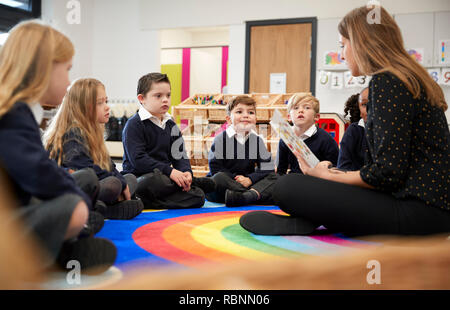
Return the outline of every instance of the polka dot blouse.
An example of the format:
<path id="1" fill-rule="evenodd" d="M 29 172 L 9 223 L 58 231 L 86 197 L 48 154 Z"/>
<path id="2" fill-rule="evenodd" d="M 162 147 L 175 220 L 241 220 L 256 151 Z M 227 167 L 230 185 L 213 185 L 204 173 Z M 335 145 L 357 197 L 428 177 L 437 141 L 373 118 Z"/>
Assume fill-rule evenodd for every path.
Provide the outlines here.
<path id="1" fill-rule="evenodd" d="M 391 193 L 397 198 L 416 198 L 427 204 L 450 211 L 449 191 L 450 175 L 450 133 L 444 112 L 440 109 L 431 105 L 426 99 L 423 92 L 419 99 L 415 99 L 402 82 L 397 77 L 390 73 L 382 73 L 373 76 L 369 86 L 369 101 L 367 107 L 368 116 L 366 126 L 366 134 L 368 145 L 367 163 L 360 171 L 361 178 L 367 183 L 382 191 Z"/>

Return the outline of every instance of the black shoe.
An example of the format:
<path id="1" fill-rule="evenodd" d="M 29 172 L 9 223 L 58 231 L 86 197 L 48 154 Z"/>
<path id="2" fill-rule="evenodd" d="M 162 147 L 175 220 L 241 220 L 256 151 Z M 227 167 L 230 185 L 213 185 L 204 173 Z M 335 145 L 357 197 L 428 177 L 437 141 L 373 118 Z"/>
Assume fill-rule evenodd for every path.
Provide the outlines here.
<path id="1" fill-rule="evenodd" d="M 111 241 L 105 239 L 89 237 L 91 238 L 86 238 L 65 242 L 56 260 L 59 265 L 64 269 L 68 268 L 67 263 L 71 261 L 77 261 L 80 265 L 81 271 L 85 273 L 102 273 L 109 269 L 115 262 L 117 255 L 117 250 L 115 246 Z"/>
<path id="2" fill-rule="evenodd" d="M 90 237 L 88 236 L 93 236 L 96 234 L 103 228 L 104 224 L 104 216 L 98 212 L 94 211 L 90 211 L 89 214 L 88 221 L 80 233 L 78 237 L 81 238 Z"/>
<path id="3" fill-rule="evenodd" d="M 240 219 L 240 225 L 249 232 L 260 235 L 309 235 L 315 231 L 316 225 L 313 224 L 301 218 L 274 214 L 264 211 L 255 211 L 244 214 Z"/>
<path id="4" fill-rule="evenodd" d="M 228 188 L 225 192 L 225 203 L 227 207 L 235 207 L 249 205 L 255 203 L 258 199 L 258 194 L 252 190 L 248 190 L 244 192 L 234 191 L 228 190 Z"/>
<path id="5" fill-rule="evenodd" d="M 208 193 L 213 192 L 216 190 L 216 184 L 214 180 L 212 178 L 208 177 L 196 178 L 194 177 L 192 181 L 192 185 L 198 187 L 203 190 L 204 193 Z"/>
<path id="6" fill-rule="evenodd" d="M 134 200 L 128 200 L 122 201 L 116 204 L 107 207 L 105 218 L 110 219 L 122 220 L 127 220 L 132 219 L 138 215 L 142 212 L 144 208 L 144 203 L 139 199 Z"/>

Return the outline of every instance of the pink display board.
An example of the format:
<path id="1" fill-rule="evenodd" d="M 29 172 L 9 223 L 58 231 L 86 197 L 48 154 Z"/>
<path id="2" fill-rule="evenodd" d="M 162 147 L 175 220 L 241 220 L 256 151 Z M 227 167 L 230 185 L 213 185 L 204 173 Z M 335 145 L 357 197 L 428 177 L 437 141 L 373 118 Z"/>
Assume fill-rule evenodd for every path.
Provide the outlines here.
<path id="1" fill-rule="evenodd" d="M 182 70 L 182 78 L 181 97 L 181 101 L 183 101 L 189 98 L 190 88 L 190 71 L 191 53 L 191 49 L 189 48 L 185 48 L 183 49 Z"/>

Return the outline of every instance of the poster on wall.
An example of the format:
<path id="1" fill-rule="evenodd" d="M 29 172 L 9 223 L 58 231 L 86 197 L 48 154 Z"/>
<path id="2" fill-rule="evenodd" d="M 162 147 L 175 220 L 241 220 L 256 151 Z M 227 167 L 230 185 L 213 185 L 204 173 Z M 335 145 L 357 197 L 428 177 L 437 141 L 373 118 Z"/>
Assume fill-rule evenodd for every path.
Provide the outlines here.
<path id="1" fill-rule="evenodd" d="M 341 59 L 341 53 L 336 51 L 327 51 L 324 53 L 323 64 L 325 68 L 328 68 L 345 69 L 346 67 L 345 61 Z"/>
<path id="2" fill-rule="evenodd" d="M 360 76 L 356 78 L 356 81 L 357 87 L 361 87 L 364 88 L 368 87 L 370 82 L 371 78 L 370 76 Z"/>
<path id="3" fill-rule="evenodd" d="M 440 40 L 438 49 L 439 51 L 439 64 L 445 65 L 449 65 L 450 63 L 450 39 L 446 39 L 444 40 Z"/>
<path id="4" fill-rule="evenodd" d="M 450 68 L 443 68 L 442 67 L 441 74 L 440 84 L 448 86 L 450 86 Z"/>
<path id="5" fill-rule="evenodd" d="M 334 72 L 331 74 L 331 89 L 343 89 L 344 79 L 344 73 Z"/>
<path id="6" fill-rule="evenodd" d="M 271 73 L 270 76 L 270 93 L 273 94 L 285 94 L 286 92 L 286 82 L 287 74 L 285 73 Z"/>
<path id="7" fill-rule="evenodd" d="M 321 70 L 320 72 L 319 70 L 318 79 L 320 84 L 324 86 L 328 86 L 328 85 L 330 81 L 331 72 L 327 71 L 325 71 Z"/>
<path id="8" fill-rule="evenodd" d="M 344 71 L 344 82 L 345 88 L 353 88 L 357 86 L 356 84 L 356 80 L 352 75 L 350 71 L 346 71 L 345 73 Z"/>
<path id="9" fill-rule="evenodd" d="M 428 72 L 434 81 L 438 83 L 440 82 L 441 70 L 440 68 L 431 68 L 426 70 L 428 71 Z"/>
<path id="10" fill-rule="evenodd" d="M 423 65 L 424 63 L 424 49 L 422 48 L 410 48 L 408 49 L 407 50 L 408 54 L 415 60 L 419 63 Z"/>

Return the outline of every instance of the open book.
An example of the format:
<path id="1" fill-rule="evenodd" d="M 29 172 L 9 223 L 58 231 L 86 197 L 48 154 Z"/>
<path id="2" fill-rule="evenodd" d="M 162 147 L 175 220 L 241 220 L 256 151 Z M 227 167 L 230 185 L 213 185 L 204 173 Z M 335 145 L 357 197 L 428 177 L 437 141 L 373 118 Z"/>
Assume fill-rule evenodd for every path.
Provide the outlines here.
<path id="1" fill-rule="evenodd" d="M 276 109 L 270 123 L 273 129 L 277 132 L 279 136 L 292 152 L 298 152 L 312 168 L 316 166 L 319 162 L 317 158 L 311 151 L 301 138 L 296 135 L 293 129 L 289 124 L 283 117 L 280 112 Z"/>

